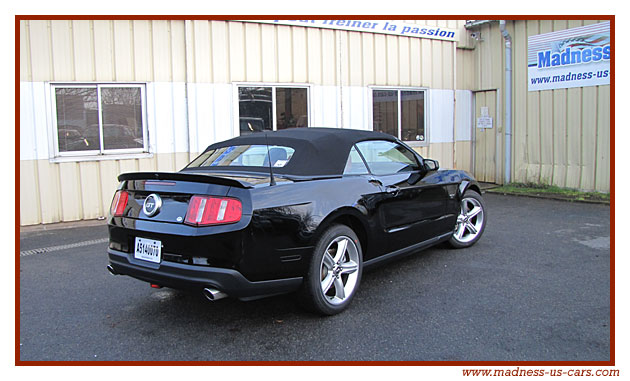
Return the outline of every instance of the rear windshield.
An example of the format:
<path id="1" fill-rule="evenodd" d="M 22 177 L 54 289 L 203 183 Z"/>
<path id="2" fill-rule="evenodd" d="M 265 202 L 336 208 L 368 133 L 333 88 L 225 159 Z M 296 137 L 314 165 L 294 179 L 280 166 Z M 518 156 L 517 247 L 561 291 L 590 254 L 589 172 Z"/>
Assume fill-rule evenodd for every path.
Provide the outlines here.
<path id="1" fill-rule="evenodd" d="M 283 167 L 289 162 L 295 151 L 293 148 L 284 146 L 248 145 L 232 146 L 222 147 L 205 152 L 190 163 L 186 168 L 211 167 L 227 167 L 234 166 L 257 167 L 266 167 L 270 166 L 278 168 Z"/>

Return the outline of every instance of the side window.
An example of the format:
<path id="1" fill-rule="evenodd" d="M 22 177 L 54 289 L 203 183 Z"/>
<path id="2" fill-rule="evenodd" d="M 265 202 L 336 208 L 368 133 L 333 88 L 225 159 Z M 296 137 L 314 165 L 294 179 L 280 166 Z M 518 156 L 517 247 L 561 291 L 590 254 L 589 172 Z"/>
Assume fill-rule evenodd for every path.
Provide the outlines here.
<path id="1" fill-rule="evenodd" d="M 348 174 L 353 175 L 368 174 L 369 172 L 363 160 L 360 156 L 357 150 L 353 146 L 348 157 L 344 171 L 344 175 Z"/>
<path id="2" fill-rule="evenodd" d="M 373 174 L 378 175 L 395 174 L 395 173 L 418 170 L 419 165 L 415 155 L 408 149 L 400 144 L 388 141 L 375 140 L 357 143 L 357 147 L 365 159 L 369 168 Z"/>

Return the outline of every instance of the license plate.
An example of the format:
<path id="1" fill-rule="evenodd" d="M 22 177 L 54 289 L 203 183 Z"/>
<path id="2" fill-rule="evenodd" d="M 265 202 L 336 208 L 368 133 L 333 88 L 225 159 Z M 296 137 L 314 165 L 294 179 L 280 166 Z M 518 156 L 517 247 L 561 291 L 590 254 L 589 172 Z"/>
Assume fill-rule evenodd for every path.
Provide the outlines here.
<path id="1" fill-rule="evenodd" d="M 161 241 L 142 238 L 136 236 L 135 241 L 135 247 L 134 258 L 151 262 L 157 263 L 161 263 Z"/>

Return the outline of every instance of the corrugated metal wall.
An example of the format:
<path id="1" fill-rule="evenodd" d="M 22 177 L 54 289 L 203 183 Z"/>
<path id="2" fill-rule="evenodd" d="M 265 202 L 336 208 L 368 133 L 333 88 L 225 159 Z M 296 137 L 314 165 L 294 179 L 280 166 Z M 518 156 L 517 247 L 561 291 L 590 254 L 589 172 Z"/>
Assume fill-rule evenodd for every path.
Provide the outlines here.
<path id="1" fill-rule="evenodd" d="M 105 215 L 120 172 L 139 170 L 178 170 L 208 143 L 236 136 L 233 83 L 300 83 L 310 85 L 310 107 L 321 111 L 310 123 L 350 128 L 366 128 L 370 120 L 369 86 L 411 86 L 431 88 L 429 146 L 417 148 L 422 155 L 440 160 L 442 167 L 473 170 L 489 157 L 496 166 L 495 178 L 500 182 L 503 178 L 504 132 L 504 67 L 503 42 L 497 22 L 480 28 L 480 41 L 473 41 L 463 31 L 464 21 L 406 21 L 461 30 L 459 43 L 385 35 L 243 22 L 164 20 L 82 20 L 20 21 L 21 137 L 20 190 L 21 224 L 31 224 L 94 218 Z M 606 86 L 527 92 L 527 36 L 595 23 L 600 21 L 508 21 L 508 29 L 513 38 L 513 181 L 544 183 L 567 187 L 608 192 L 610 187 L 610 87 Z M 146 83 L 150 153 L 141 157 L 86 161 L 66 161 L 53 159 L 49 82 L 137 82 Z M 469 91 L 498 91 L 495 144 L 471 145 L 470 122 L 479 111 L 468 108 L 475 97 Z"/>
<path id="2" fill-rule="evenodd" d="M 20 81 L 36 82 L 41 81 L 96 81 L 100 82 L 149 81 L 183 82 L 186 78 L 186 61 L 184 31 L 184 21 L 155 21 L 137 20 L 133 21 L 81 20 L 63 20 L 41 21 L 21 21 L 20 26 L 21 49 L 20 68 Z"/>
<path id="3" fill-rule="evenodd" d="M 20 22 L 21 137 L 20 188 L 21 225 L 94 218 L 106 215 L 120 172 L 142 170 L 176 171 L 207 144 L 234 136 L 233 99 L 232 83 L 237 82 L 301 83 L 311 85 L 311 107 L 319 107 L 326 115 L 313 115 L 313 121 L 341 127 L 365 128 L 369 105 L 366 99 L 367 85 L 412 86 L 449 90 L 449 93 L 435 93 L 434 99 L 455 98 L 455 83 L 466 89 L 466 82 L 455 71 L 457 58 L 455 43 L 442 41 L 354 32 L 250 23 L 199 20 L 193 21 L 54 20 Z M 66 161 L 52 159 L 52 116 L 48 82 L 141 82 L 147 84 L 147 105 L 150 153 L 142 157 L 86 161 Z M 419 149 L 422 154 L 440 160 L 442 166 L 470 169 L 470 134 L 462 127 L 457 130 L 457 142 L 440 140 Z M 467 127 L 470 111 L 452 106 L 450 110 L 434 110 L 435 118 L 452 130 L 454 123 Z M 429 25 L 463 29 L 464 21 L 406 21 Z M 469 94 L 457 92 L 464 105 L 471 101 Z"/>
<path id="4" fill-rule="evenodd" d="M 512 37 L 513 61 L 513 100 L 512 181 L 540 183 L 587 190 L 610 191 L 610 86 L 600 86 L 527 92 L 527 36 L 593 24 L 607 20 L 538 20 L 524 21 L 508 21 L 507 27 Z M 497 22 L 480 28 L 481 41 L 468 43 L 476 49 L 462 51 L 458 60 L 458 78 L 463 81 L 462 86 L 475 90 L 485 90 L 500 89 L 501 110 L 497 123 L 499 137 L 495 152 L 487 151 L 484 155 L 495 155 L 502 164 L 504 143 L 503 118 L 505 110 L 504 93 L 504 55 L 503 41 Z M 504 169 L 499 165 L 498 178 L 502 182 Z"/>
<path id="5" fill-rule="evenodd" d="M 251 23 L 196 20 L 189 22 L 186 26 L 194 52 L 192 60 L 189 64 L 190 82 L 232 83 L 236 82 L 308 83 L 317 85 L 352 86 L 385 85 L 408 86 L 420 86 L 434 88 L 452 88 L 454 43 L 450 42 L 367 33 L 340 31 L 325 29 Z M 406 21 L 457 29 L 463 26 L 464 21 Z"/>

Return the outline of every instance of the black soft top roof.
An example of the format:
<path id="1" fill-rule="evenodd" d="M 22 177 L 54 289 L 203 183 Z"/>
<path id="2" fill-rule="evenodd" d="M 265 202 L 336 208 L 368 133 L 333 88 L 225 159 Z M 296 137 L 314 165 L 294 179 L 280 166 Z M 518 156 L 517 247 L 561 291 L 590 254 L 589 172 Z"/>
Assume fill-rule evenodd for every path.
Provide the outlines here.
<path id="1" fill-rule="evenodd" d="M 276 131 L 261 132 L 234 138 L 210 145 L 204 152 L 223 147 L 242 145 L 272 145 L 292 147 L 295 151 L 292 158 L 284 167 L 273 168 L 273 173 L 300 176 L 321 176 L 342 175 L 348 156 L 353 145 L 358 142 L 368 140 L 378 140 L 397 141 L 394 137 L 388 134 L 370 131 L 348 129 L 307 127 L 309 128 L 294 128 Z M 228 167 L 232 170 L 237 168 L 250 171 L 267 171 L 268 169 L 261 167 Z M 227 167 L 206 167 L 203 169 L 224 170 Z"/>

